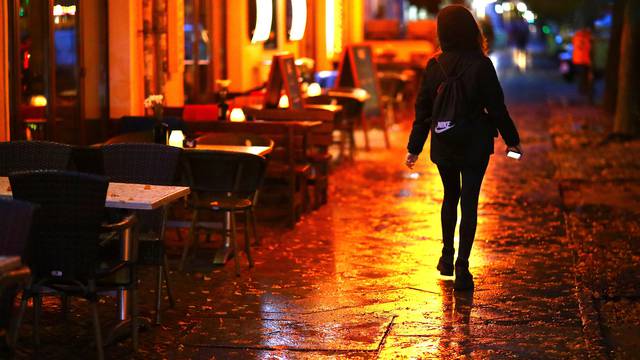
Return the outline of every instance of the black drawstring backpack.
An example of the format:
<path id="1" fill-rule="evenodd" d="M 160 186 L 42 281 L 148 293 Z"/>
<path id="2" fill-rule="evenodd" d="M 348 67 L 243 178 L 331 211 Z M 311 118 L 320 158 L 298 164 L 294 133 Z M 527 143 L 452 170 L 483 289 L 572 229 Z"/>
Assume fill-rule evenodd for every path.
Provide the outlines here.
<path id="1" fill-rule="evenodd" d="M 438 87 L 432 111 L 431 122 L 431 128 L 432 136 L 446 144 L 453 145 L 460 145 L 468 142 L 472 132 L 472 121 L 470 112 L 468 108 L 468 101 L 464 89 L 464 84 L 461 78 L 462 74 L 471 66 L 467 65 L 459 74 L 450 77 L 445 71 L 439 61 L 435 59 L 438 66 L 446 78 Z"/>

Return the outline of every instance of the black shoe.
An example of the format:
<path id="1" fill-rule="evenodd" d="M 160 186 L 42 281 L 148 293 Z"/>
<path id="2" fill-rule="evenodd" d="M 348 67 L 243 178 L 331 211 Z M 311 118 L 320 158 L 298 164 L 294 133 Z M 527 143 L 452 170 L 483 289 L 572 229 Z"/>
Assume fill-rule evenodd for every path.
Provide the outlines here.
<path id="1" fill-rule="evenodd" d="M 452 259 L 448 260 L 445 256 L 441 256 L 438 263 L 437 268 L 438 271 L 439 269 L 440 274 L 444 276 L 453 276 L 454 272 L 454 267 Z"/>
<path id="2" fill-rule="evenodd" d="M 469 271 L 467 262 L 464 264 L 460 264 L 456 261 L 455 270 L 454 290 L 460 291 L 464 291 L 473 290 L 474 284 L 473 277 Z"/>

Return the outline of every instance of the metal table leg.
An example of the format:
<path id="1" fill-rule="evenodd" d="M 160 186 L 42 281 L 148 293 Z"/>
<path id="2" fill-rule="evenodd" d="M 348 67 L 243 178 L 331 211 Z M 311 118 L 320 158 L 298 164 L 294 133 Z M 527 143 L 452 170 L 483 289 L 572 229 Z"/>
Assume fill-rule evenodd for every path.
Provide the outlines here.
<path id="1" fill-rule="evenodd" d="M 117 290 L 118 306 L 118 317 L 119 321 L 108 333 L 105 339 L 105 344 L 110 344 L 118 340 L 131 336 L 131 324 L 132 318 L 130 312 L 131 306 L 130 302 L 136 300 L 131 298 L 130 290 L 122 289 Z M 126 261 L 131 260 L 132 254 L 136 251 L 134 242 L 132 229 L 125 229 L 122 236 L 121 253 L 122 259 Z M 137 316 L 137 322 L 139 329 L 148 329 L 151 325 L 151 320 L 144 317 Z M 137 281 L 136 270 L 132 269 L 133 274 L 123 271 L 121 275 L 115 275 L 118 277 L 131 277 L 133 281 Z"/>
<path id="2" fill-rule="evenodd" d="M 214 257 L 213 264 L 219 265 L 223 265 L 229 260 L 233 257 L 233 247 L 231 243 L 231 233 L 230 235 L 231 227 L 231 216 L 233 216 L 231 211 L 225 212 L 224 227 L 224 245 L 219 249 L 217 251 Z"/>

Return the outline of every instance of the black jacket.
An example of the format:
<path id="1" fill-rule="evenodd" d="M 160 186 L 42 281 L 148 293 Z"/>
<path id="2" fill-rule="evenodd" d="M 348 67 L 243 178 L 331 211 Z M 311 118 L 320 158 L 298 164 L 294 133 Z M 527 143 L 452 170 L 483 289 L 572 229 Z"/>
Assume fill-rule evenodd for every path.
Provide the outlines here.
<path id="1" fill-rule="evenodd" d="M 503 92 L 494 67 L 490 59 L 480 53 L 466 52 L 445 52 L 438 56 L 438 60 L 449 76 L 457 75 L 463 70 L 462 79 L 469 107 L 470 113 L 477 114 L 476 120 L 473 125 L 474 134 L 470 142 L 463 147 L 453 148 L 433 137 L 431 145 L 431 160 L 437 164 L 459 162 L 474 164 L 486 161 L 494 148 L 493 139 L 498 136 L 498 130 L 507 145 L 512 146 L 518 145 L 520 141 L 518 132 L 505 106 Z M 430 131 L 432 109 L 438 85 L 446 79 L 435 59 L 431 59 L 424 70 L 420 87 L 415 106 L 415 118 L 407 148 L 410 153 L 417 155 L 421 153 Z"/>

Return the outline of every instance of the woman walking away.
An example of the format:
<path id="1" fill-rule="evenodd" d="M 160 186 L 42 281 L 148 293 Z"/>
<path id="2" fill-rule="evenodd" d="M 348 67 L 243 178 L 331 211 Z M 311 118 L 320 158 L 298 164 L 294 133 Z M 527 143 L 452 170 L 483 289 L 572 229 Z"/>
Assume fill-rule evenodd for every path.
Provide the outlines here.
<path id="1" fill-rule="evenodd" d="M 505 106 L 503 92 L 492 63 L 486 54 L 484 38 L 472 14 L 464 6 L 452 5 L 441 10 L 437 17 L 437 30 L 441 51 L 429 61 L 425 70 L 415 108 L 415 117 L 407 148 L 406 166 L 413 168 L 430 132 L 432 133 L 430 155 L 431 161 L 437 165 L 444 189 L 444 196 L 441 212 L 443 247 L 437 268 L 442 275 L 452 276 L 455 268 L 454 290 L 473 290 L 473 278 L 469 271 L 469 258 L 476 231 L 478 198 L 485 171 L 494 148 L 493 139 L 500 133 L 510 151 L 521 154 L 520 143 L 518 132 Z M 460 243 L 454 268 L 454 234 L 457 221 L 457 209 L 459 200 L 461 206 Z"/>

